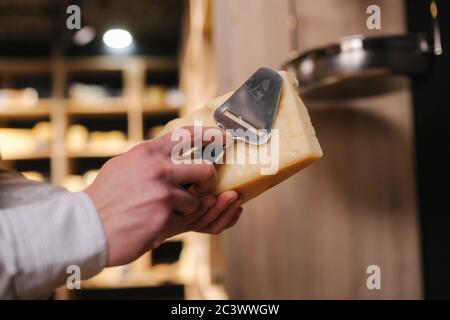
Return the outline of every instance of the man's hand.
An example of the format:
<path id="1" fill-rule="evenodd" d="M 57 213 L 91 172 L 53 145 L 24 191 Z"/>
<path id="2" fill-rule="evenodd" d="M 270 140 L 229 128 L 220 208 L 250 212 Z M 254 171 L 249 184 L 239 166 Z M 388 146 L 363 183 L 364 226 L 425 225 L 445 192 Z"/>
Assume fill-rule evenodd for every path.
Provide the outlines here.
<path id="1" fill-rule="evenodd" d="M 108 266 L 122 265 L 133 261 L 148 250 L 156 247 L 167 238 L 186 231 L 194 231 L 217 234 L 236 223 L 242 210 L 239 195 L 234 191 L 225 192 L 216 197 L 207 195 L 190 193 L 181 186 L 194 183 L 196 190 L 211 190 L 216 182 L 216 172 L 212 163 L 192 164 L 174 164 L 171 160 L 171 150 L 176 142 L 171 141 L 171 133 L 163 137 L 145 142 L 133 148 L 129 151 L 110 160 L 102 167 L 96 179 L 85 191 L 95 204 L 103 225 L 108 245 Z M 193 132 L 193 127 L 185 128 Z"/>

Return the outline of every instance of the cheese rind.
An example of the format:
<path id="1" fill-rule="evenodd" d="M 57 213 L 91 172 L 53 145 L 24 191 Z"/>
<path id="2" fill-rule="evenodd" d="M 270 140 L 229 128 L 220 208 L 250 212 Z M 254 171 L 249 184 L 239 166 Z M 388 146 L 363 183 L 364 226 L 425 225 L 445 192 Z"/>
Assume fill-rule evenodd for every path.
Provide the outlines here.
<path id="1" fill-rule="evenodd" d="M 274 134 L 265 147 L 269 150 L 278 150 L 278 159 L 279 169 L 275 174 L 267 175 L 261 175 L 262 169 L 270 167 L 260 163 L 255 164 L 245 163 L 225 163 L 217 166 L 218 182 L 214 193 L 217 194 L 229 190 L 235 190 L 240 193 L 244 202 L 246 202 L 281 182 L 310 164 L 322 157 L 323 154 L 307 111 L 297 92 L 297 81 L 293 76 L 281 70 L 280 74 L 283 78 L 284 82 L 276 118 L 274 124 L 274 129 L 278 129 L 279 139 L 278 146 L 272 145 L 277 142 Z M 194 122 L 201 121 L 203 126 L 210 127 L 217 127 L 213 117 L 214 110 L 228 99 L 233 93 L 228 93 L 207 103 L 204 107 L 182 118 L 176 119 L 168 123 L 158 136 L 160 136 L 185 126 L 192 126 Z M 234 148 L 227 148 L 227 158 L 236 159 L 236 153 L 245 152 L 246 160 L 250 159 L 261 151 L 261 146 L 249 145 L 242 141 L 234 141 Z"/>

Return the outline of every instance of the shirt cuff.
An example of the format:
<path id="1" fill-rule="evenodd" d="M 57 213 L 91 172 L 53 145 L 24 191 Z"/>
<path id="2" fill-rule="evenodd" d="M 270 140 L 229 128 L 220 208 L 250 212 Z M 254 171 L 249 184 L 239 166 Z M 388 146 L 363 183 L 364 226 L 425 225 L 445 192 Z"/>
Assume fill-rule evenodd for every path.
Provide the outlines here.
<path id="1" fill-rule="evenodd" d="M 15 292 L 19 298 L 35 298 L 44 296 L 60 285 L 64 284 L 66 280 L 71 274 L 67 273 L 68 267 L 74 265 L 80 268 L 82 279 L 90 278 L 102 270 L 107 263 L 107 244 L 101 220 L 93 203 L 87 194 L 82 192 L 76 193 L 63 192 L 58 195 L 49 199 L 22 206 L 16 207 L 7 213 L 15 242 L 17 268 L 21 275 L 16 278 L 14 282 Z"/>

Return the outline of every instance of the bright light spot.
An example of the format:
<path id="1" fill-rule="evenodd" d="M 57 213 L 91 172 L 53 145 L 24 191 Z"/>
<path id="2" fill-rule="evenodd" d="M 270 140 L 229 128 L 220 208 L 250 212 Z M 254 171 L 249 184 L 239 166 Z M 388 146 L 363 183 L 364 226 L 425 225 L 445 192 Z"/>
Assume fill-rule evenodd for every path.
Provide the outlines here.
<path id="1" fill-rule="evenodd" d="M 352 38 L 348 37 L 350 38 L 344 38 L 340 46 L 342 51 L 346 51 L 359 50 L 363 48 L 363 41 L 362 39 L 358 37 Z"/>
<path id="2" fill-rule="evenodd" d="M 90 26 L 86 26 L 76 32 L 73 37 L 73 41 L 78 45 L 83 46 L 89 43 L 95 38 L 96 34 L 95 29 Z"/>
<path id="3" fill-rule="evenodd" d="M 108 47 L 116 49 L 121 49 L 126 48 L 130 46 L 133 40 L 132 36 L 127 30 L 121 29 L 111 29 L 107 31 L 106 31 L 103 36 L 103 41 Z"/>
<path id="4" fill-rule="evenodd" d="M 300 64 L 300 68 L 303 74 L 310 75 L 314 70 L 314 62 L 310 59 L 309 58 L 305 60 Z"/>

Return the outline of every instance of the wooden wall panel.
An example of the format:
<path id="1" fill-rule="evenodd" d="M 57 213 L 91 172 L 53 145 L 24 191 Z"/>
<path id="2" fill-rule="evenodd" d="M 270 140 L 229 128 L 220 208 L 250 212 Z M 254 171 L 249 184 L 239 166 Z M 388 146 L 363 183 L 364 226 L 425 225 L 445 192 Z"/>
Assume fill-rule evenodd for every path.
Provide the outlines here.
<path id="1" fill-rule="evenodd" d="M 369 99 L 324 103 L 306 102 L 325 154 L 322 160 L 246 205 L 245 212 L 237 226 L 224 234 L 222 239 L 225 252 L 226 285 L 231 298 L 277 298 L 294 299 L 335 298 L 339 299 L 392 298 L 420 298 L 422 293 L 418 231 L 413 166 L 410 91 L 405 91 Z M 278 68 L 287 59 L 290 49 L 287 27 L 288 3 L 284 0 L 214 0 L 214 28 L 219 94 L 235 88 L 260 66 Z M 301 50 L 333 42 L 340 37 L 361 33 L 366 35 L 404 33 L 403 1 L 399 0 L 381 1 L 339 0 L 297 0 L 299 19 L 299 42 Z M 369 4 L 379 4 L 382 10 L 382 31 L 370 31 L 365 28 L 366 9 Z M 382 289 L 371 291 L 366 288 L 366 267 L 372 264 L 380 265 L 382 274 Z"/>

